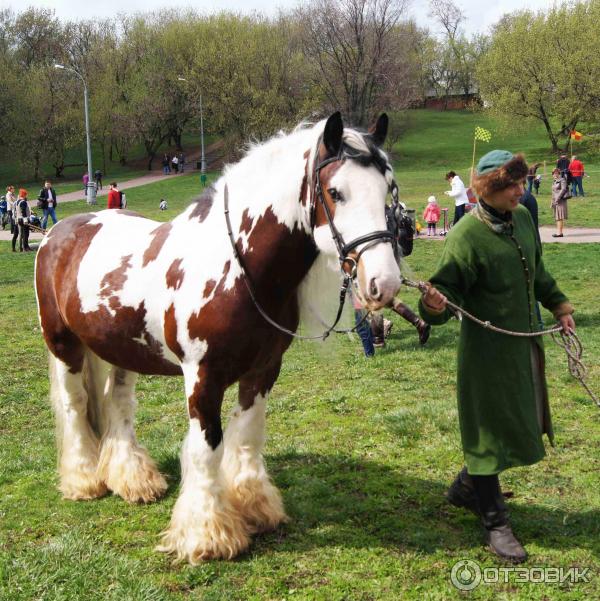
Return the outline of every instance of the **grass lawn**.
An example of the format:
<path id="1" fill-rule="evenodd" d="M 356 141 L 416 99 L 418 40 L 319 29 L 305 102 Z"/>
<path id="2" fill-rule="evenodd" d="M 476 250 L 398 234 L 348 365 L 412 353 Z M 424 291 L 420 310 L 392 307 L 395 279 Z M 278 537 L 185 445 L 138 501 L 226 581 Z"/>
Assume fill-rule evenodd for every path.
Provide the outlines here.
<path id="1" fill-rule="evenodd" d="M 371 360 L 364 359 L 357 337 L 339 336 L 323 345 L 296 341 L 285 357 L 282 373 L 269 400 L 267 464 L 281 491 L 291 522 L 276 532 L 256 537 L 248 553 L 234 561 L 173 566 L 168 558 L 153 551 L 160 531 L 167 526 L 179 487 L 179 450 L 187 427 L 182 378 L 141 377 L 138 388 L 137 433 L 170 481 L 167 497 L 148 506 L 129 505 L 113 496 L 91 502 L 64 502 L 56 488 L 54 428 L 48 401 L 47 358 L 38 323 L 32 285 L 34 253 L 12 254 L 8 241 L 0 244 L 0 301 L 3 315 L 0 344 L 0 600 L 251 600 L 314 599 L 320 600 L 463 599 L 450 583 L 450 570 L 459 559 L 471 559 L 486 567 L 501 566 L 484 549 L 475 518 L 445 504 L 442 494 L 462 464 L 455 401 L 455 351 L 459 325 L 455 322 L 434 330 L 427 346 L 420 349 L 414 329 L 394 316 L 394 329 L 387 346 Z M 562 350 L 547 342 L 547 371 L 557 443 L 542 463 L 505 473 L 502 483 L 516 494 L 510 504 L 515 528 L 531 555 L 527 566 L 590 567 L 590 581 L 576 584 L 484 583 L 470 595 L 475 599 L 571 600 L 600 598 L 600 413 L 568 374 Z M 597 298 L 600 285 L 600 245 L 546 245 L 545 261 L 577 308 L 576 315 L 592 385 L 599 391 L 600 317 Z M 197 178 L 185 176 L 127 191 L 129 206 L 155 219 L 168 219 L 181 210 L 197 191 Z M 418 239 L 405 271 L 415 277 L 426 278 L 433 270 L 442 243 Z M 84 202 L 60 205 L 61 215 L 88 209 Z M 230 410 L 237 391 L 227 391 L 224 415 Z M 418 299 L 414 291 L 404 291 L 404 299 L 413 307 Z M 170 210 L 161 214 L 157 202 L 166 196 Z M 408 186 L 411 178 L 399 172 L 399 180 Z M 436 167 L 440 174 L 456 164 Z"/>
<path id="2" fill-rule="evenodd" d="M 442 193 L 451 188 L 443 178 L 450 169 L 456 171 L 468 186 L 473 149 L 473 135 L 475 126 L 484 127 L 492 133 L 491 143 L 477 142 L 476 162 L 489 150 L 500 148 L 524 153 L 528 162 L 547 162 L 546 172 L 542 179 L 538 200 L 540 224 L 549 225 L 554 223 L 550 207 L 552 172 L 557 157 L 549 151 L 549 144 L 542 127 L 525 124 L 517 128 L 508 129 L 485 113 L 462 111 L 450 111 L 412 110 L 407 112 L 407 130 L 393 150 L 394 165 L 402 199 L 417 212 L 417 217 L 421 217 L 429 195 L 434 194 L 442 207 L 450 207 L 449 218 L 453 215 L 453 201 Z M 574 143 L 573 150 L 581 158 L 590 177 L 584 179 L 585 197 L 570 200 L 568 226 L 600 227 L 600 161 L 597 155 L 588 156 L 586 144 Z M 540 166 L 539 173 L 543 173 L 544 168 Z"/>

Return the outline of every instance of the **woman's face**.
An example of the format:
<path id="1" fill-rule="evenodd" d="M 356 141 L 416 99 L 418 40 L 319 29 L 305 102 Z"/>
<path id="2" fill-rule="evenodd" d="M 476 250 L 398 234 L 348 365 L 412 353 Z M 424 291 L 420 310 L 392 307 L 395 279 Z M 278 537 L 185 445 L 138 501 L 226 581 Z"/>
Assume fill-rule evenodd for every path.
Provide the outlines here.
<path id="1" fill-rule="evenodd" d="M 486 203 L 501 213 L 508 211 L 514 211 L 519 204 L 519 201 L 524 192 L 524 179 L 515 182 L 506 188 L 488 195 L 485 199 Z"/>
<path id="2" fill-rule="evenodd" d="M 554 171 L 553 174 L 552 173 L 554 179 L 557 180 L 559 178 L 560 172 L 558 171 Z"/>

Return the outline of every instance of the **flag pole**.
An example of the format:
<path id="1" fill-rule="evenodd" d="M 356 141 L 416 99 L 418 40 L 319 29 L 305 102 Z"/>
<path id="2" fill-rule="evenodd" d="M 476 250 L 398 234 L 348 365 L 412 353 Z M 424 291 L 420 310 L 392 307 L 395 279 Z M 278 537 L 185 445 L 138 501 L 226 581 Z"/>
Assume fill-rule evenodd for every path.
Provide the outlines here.
<path id="1" fill-rule="evenodd" d="M 471 185 L 474 171 L 474 165 L 476 149 L 476 141 L 477 139 L 475 133 L 474 134 L 473 149 L 472 162 L 469 185 Z"/>

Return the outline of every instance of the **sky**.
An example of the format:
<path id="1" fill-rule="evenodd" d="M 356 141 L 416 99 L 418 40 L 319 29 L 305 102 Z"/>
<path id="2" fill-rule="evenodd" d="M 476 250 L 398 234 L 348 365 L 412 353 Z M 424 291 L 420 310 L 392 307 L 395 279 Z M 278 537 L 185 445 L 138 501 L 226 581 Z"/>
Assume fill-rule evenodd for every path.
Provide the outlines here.
<path id="1" fill-rule="evenodd" d="M 27 6 L 53 8 L 60 19 L 87 19 L 97 17 L 110 17 L 122 12 L 130 13 L 150 11 L 175 5 L 181 8 L 192 7 L 201 12 L 212 12 L 222 10 L 229 10 L 246 13 L 256 11 L 271 15 L 275 14 L 278 7 L 286 9 L 297 6 L 299 0 L 174 0 L 129 0 L 125 3 L 121 0 L 103 0 L 99 2 L 87 2 L 80 0 L 0 0 L 0 8 L 11 8 L 16 12 L 22 11 Z M 467 33 L 484 32 L 504 14 L 525 7 L 536 11 L 549 9 L 554 5 L 554 0 L 455 0 L 456 4 L 461 8 L 467 17 L 465 28 Z M 420 26 L 428 26 L 431 30 L 435 29 L 428 16 L 428 0 L 412 0 L 413 7 L 410 12 Z"/>

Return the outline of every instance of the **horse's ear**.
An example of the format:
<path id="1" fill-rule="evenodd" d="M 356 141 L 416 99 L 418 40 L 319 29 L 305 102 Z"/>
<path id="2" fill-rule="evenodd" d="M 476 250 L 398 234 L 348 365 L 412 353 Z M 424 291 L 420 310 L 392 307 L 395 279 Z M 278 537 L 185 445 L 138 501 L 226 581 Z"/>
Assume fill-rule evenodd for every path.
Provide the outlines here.
<path id="1" fill-rule="evenodd" d="M 382 113 L 379 117 L 376 122 L 369 130 L 369 132 L 375 145 L 379 147 L 384 143 L 387 133 L 389 122 L 388 117 L 386 113 Z"/>
<path id="2" fill-rule="evenodd" d="M 326 123 L 323 136 L 323 142 L 328 151 L 332 155 L 337 155 L 339 152 L 342 144 L 343 130 L 343 123 L 341 114 L 338 110 L 329 117 Z"/>

